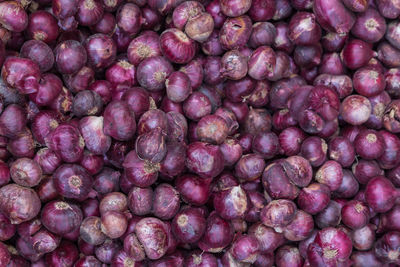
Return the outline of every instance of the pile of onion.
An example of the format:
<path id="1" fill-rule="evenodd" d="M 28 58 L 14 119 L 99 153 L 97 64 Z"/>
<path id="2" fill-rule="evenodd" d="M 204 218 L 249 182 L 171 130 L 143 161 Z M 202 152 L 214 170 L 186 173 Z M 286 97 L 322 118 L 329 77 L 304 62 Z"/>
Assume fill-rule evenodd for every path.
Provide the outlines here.
<path id="1" fill-rule="evenodd" d="M 75 267 L 231 267 L 400 266 L 400 6 L 398 0 L 100 0 L 46 0 L 30 1 L 8 0 L 0 3 L 0 267 L 41 267 L 52 266 Z"/>

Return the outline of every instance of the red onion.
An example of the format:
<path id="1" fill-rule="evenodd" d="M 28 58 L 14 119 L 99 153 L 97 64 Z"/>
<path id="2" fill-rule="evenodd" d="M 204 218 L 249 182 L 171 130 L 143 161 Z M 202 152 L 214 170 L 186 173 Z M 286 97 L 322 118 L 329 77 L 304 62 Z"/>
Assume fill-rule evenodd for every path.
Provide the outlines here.
<path id="1" fill-rule="evenodd" d="M 265 189 L 269 196 L 275 199 L 284 198 L 293 200 L 297 197 L 299 193 L 299 189 L 293 184 L 292 185 L 291 177 L 289 177 L 289 173 L 286 173 L 284 165 L 287 165 L 282 162 L 276 162 L 278 163 L 273 163 L 267 166 L 264 171 L 262 178 L 262 182 Z"/>
<path id="2" fill-rule="evenodd" d="M 206 12 L 205 12 L 189 19 L 185 26 L 185 32 L 188 36 L 190 38 L 201 43 L 206 41 L 212 33 L 213 32 L 214 24 L 213 16 Z"/>
<path id="3" fill-rule="evenodd" d="M 167 78 L 173 71 L 171 64 L 167 60 L 160 56 L 156 56 L 154 57 L 146 58 L 140 63 L 137 69 L 137 79 L 140 85 L 149 91 L 153 92 L 162 90 L 165 86 L 165 82 Z"/>
<path id="4" fill-rule="evenodd" d="M 397 264 L 399 263 L 399 257 L 397 252 L 399 244 L 399 233 L 397 232 L 391 232 L 387 233 L 376 242 L 374 250 L 375 250 L 375 255 L 381 260 L 386 263 L 390 263 Z"/>
<path id="5" fill-rule="evenodd" d="M 33 187 L 39 184 L 42 177 L 42 171 L 39 165 L 34 161 L 30 159 L 26 158 L 21 158 L 12 163 L 12 164 L 10 168 L 10 174 L 13 181 L 18 184 L 22 186 L 29 187 Z"/>
<path id="6" fill-rule="evenodd" d="M 276 11 L 276 5 L 274 0 L 269 0 L 265 1 L 261 0 L 253 0 L 249 11 L 249 14 L 252 20 L 257 21 L 266 21 L 271 19 L 274 15 Z"/>
<path id="7" fill-rule="evenodd" d="M 334 264 L 339 261 L 346 261 L 350 257 L 352 250 L 352 242 L 350 238 L 346 233 L 341 230 L 332 227 L 328 227 L 321 230 L 316 236 L 314 242 L 309 245 L 307 252 L 307 256 L 311 266 L 317 264 L 328 264 L 326 265 Z"/>
<path id="8" fill-rule="evenodd" d="M 78 41 L 73 40 L 69 40 L 59 44 L 56 48 L 54 52 L 55 56 L 55 60 L 56 66 L 59 71 L 64 74 L 71 74 L 75 73 L 81 69 L 86 63 L 87 58 L 87 54 L 84 48 Z"/>
<path id="9" fill-rule="evenodd" d="M 353 25 L 355 21 L 354 15 L 349 11 L 345 8 L 341 1 L 336 0 L 328 3 L 322 0 L 315 0 L 313 10 L 316 16 L 317 20 L 325 30 L 340 33 L 345 33 L 349 32 Z M 333 16 L 330 14 L 336 14 Z"/>
<path id="10" fill-rule="evenodd" d="M 178 29 L 172 28 L 163 32 L 160 37 L 160 47 L 162 52 L 165 57 L 174 63 L 185 64 L 192 60 L 195 54 L 196 45 L 193 40 L 189 38 L 186 34 Z"/>
<path id="11" fill-rule="evenodd" d="M 195 1 L 173 0 L 41 0 L 34 2 L 17 0 L 0 2 L 0 57 L 2 77 L 0 81 L 0 266 L 14 267 L 75 266 L 146 266 L 153 267 L 176 266 L 244 267 L 295 266 L 393 266 L 399 263 L 400 203 L 398 199 L 400 182 L 400 45 L 399 0 L 201 0 Z"/>
<path id="12" fill-rule="evenodd" d="M 325 209 L 329 203 L 330 197 L 330 191 L 328 186 L 322 184 L 314 183 L 306 187 L 301 190 L 298 198 L 297 202 L 300 208 L 307 212 L 307 213 L 314 214 L 318 213 Z"/>
<path id="13" fill-rule="evenodd" d="M 136 224 L 135 232 L 145 251 L 148 258 L 155 260 L 161 258 L 166 252 L 169 237 L 168 236 L 167 230 L 164 223 L 158 219 L 149 217 L 141 220 Z"/>
<path id="14" fill-rule="evenodd" d="M 298 248 L 289 246 L 283 246 L 277 250 L 275 257 L 276 264 L 279 266 L 301 266 L 304 260 L 301 256 L 299 251 Z"/>
<path id="15" fill-rule="evenodd" d="M 175 183 L 177 189 L 181 195 L 183 201 L 193 205 L 199 206 L 204 205 L 207 201 L 210 195 L 210 185 L 208 181 L 195 175 L 187 174 L 178 177 Z"/>
<path id="16" fill-rule="evenodd" d="M 76 14 L 76 18 L 79 23 L 80 24 L 84 26 L 90 26 L 94 25 L 100 21 L 103 15 L 104 9 L 103 11 L 103 6 L 101 2 L 97 0 L 82 0 L 78 2 L 78 10 Z"/>
<path id="17" fill-rule="evenodd" d="M 30 38 L 48 43 L 54 42 L 57 38 L 59 33 L 59 29 L 57 24 L 57 20 L 55 18 L 51 13 L 44 11 L 39 10 L 29 15 L 29 19 L 28 26 L 26 30 Z"/>
<path id="18" fill-rule="evenodd" d="M 123 5 L 118 9 L 116 16 L 116 21 L 119 28 L 125 32 L 133 36 L 137 34 L 138 33 L 140 29 L 141 19 L 141 14 L 140 10 L 138 6 L 132 3 L 128 3 Z"/>
<path id="19" fill-rule="evenodd" d="M 41 215 L 41 221 L 44 226 L 50 231 L 56 234 L 66 234 L 77 229 L 80 225 L 82 221 L 82 212 L 77 205 L 58 200 L 47 203 L 43 208 Z"/>
<path id="20" fill-rule="evenodd" d="M 62 241 L 59 247 L 55 250 L 53 252 L 49 253 L 45 256 L 45 261 L 47 265 L 59 265 L 63 264 L 67 266 L 72 266 L 74 262 L 78 259 L 79 255 L 78 249 L 77 248 L 72 242 L 68 241 Z"/>
<path id="21" fill-rule="evenodd" d="M 123 166 L 125 170 L 126 178 L 132 183 L 137 186 L 144 187 L 150 186 L 157 180 L 159 167 L 159 163 L 152 163 L 146 160 L 143 160 L 139 158 L 134 150 L 133 150 L 127 154 L 123 163 Z"/>
<path id="22" fill-rule="evenodd" d="M 358 14 L 354 25 L 351 31 L 354 36 L 356 37 L 372 43 L 379 41 L 384 35 L 387 27 L 384 19 L 377 10 L 370 8 L 366 10 L 362 11 L 366 11 Z M 358 1 L 353 1 L 356 2 Z"/>
<path id="23" fill-rule="evenodd" d="M 85 46 L 87 53 L 88 64 L 96 70 L 105 68 L 111 65 L 115 59 L 117 50 L 115 42 L 108 36 L 100 33 L 89 36 L 85 42 Z M 93 0 L 82 0 L 85 1 L 92 1 L 94 4 Z"/>
<path id="24" fill-rule="evenodd" d="M 127 140 L 131 138 L 135 132 L 136 128 L 135 115 L 126 102 L 120 101 L 112 101 L 106 108 L 104 112 L 104 133 L 118 140 L 123 141 Z M 124 127 L 120 126 L 116 127 L 115 123 L 122 118 L 124 118 Z"/>
<path id="25" fill-rule="evenodd" d="M 153 195 L 153 191 L 151 188 L 147 188 L 133 187 L 130 191 L 128 195 L 128 204 L 129 208 L 133 214 L 138 215 L 145 215 L 149 213 L 151 211 L 153 203 L 152 204 Z"/>
<path id="26" fill-rule="evenodd" d="M 25 58 L 12 57 L 8 57 L 5 61 L 3 65 L 1 75 L 6 84 L 17 89 L 21 94 L 28 94 L 37 92 L 39 84 L 40 74 L 39 66 L 33 60 Z"/>
<path id="27" fill-rule="evenodd" d="M 357 39 L 353 39 L 348 42 L 345 46 L 342 51 L 342 58 L 343 62 L 348 68 L 352 69 L 356 69 L 361 67 L 367 64 L 369 60 L 373 57 L 373 52 L 370 47 L 367 43 L 361 40 Z"/>
<path id="28" fill-rule="evenodd" d="M 30 58 L 32 60 L 37 63 L 41 71 L 44 72 L 50 70 L 53 66 L 55 59 L 54 60 L 54 55 L 50 47 L 45 43 L 41 41 L 37 40 L 30 40 L 26 42 L 25 42 L 21 48 L 21 49 L 20 53 L 22 57 Z"/>
<path id="29" fill-rule="evenodd" d="M 251 20 L 248 16 L 244 15 L 233 18 L 227 18 L 224 23 L 222 27 L 220 32 L 219 39 L 223 48 L 228 50 L 238 48 L 245 45 L 250 38 L 251 30 Z"/>
<path id="30" fill-rule="evenodd" d="M 0 6 L 0 10 L 4 10 L 2 11 L 1 22 L 2 26 L 8 30 L 15 32 L 21 32 L 25 30 L 28 25 L 28 16 L 23 7 L 19 2 L 15 1 L 4 1 L 6 2 L 2 2 Z"/>
<path id="31" fill-rule="evenodd" d="M 368 225 L 362 228 L 355 230 L 352 234 L 353 246 L 359 250 L 366 250 L 371 249 L 375 241 L 375 232 L 376 226 L 371 224 Z"/>
<path id="32" fill-rule="evenodd" d="M 209 252 L 216 253 L 220 252 L 233 241 L 233 234 L 234 234 L 232 225 L 227 221 L 218 216 L 216 213 L 211 213 L 207 220 L 207 224 L 205 232 L 203 236 L 199 242 L 199 247 L 204 250 Z"/>
<path id="33" fill-rule="evenodd" d="M 385 212 L 389 210 L 393 207 L 395 201 L 396 201 L 398 194 L 394 186 L 389 180 L 382 176 L 376 176 L 368 182 L 365 193 L 365 197 L 368 204 L 374 211 L 379 212 Z"/>
<path id="34" fill-rule="evenodd" d="M 159 218 L 165 220 L 169 220 L 173 218 L 178 211 L 180 207 L 179 198 L 179 194 L 177 190 L 168 184 L 161 184 L 155 188 L 154 193 L 152 207 L 153 214 Z"/>

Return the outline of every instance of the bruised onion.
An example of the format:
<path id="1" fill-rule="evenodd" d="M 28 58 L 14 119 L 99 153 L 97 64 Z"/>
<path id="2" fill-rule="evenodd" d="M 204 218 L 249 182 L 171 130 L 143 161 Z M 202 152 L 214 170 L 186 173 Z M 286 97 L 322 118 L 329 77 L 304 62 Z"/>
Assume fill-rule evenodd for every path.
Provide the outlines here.
<path id="1" fill-rule="evenodd" d="M 195 92 L 189 96 L 185 101 L 183 105 L 183 109 L 186 116 L 190 119 L 197 121 L 202 117 L 211 113 L 211 109 L 212 109 L 210 100 L 203 93 L 199 92 Z"/>
<path id="2" fill-rule="evenodd" d="M 269 164 L 264 170 L 262 178 L 262 182 L 264 188 L 271 198 L 275 199 L 284 198 L 293 200 L 297 197 L 299 193 L 299 189 L 292 183 L 291 178 L 289 173 L 287 173 L 285 169 L 286 165 L 282 162 L 274 162 L 276 163 Z"/>
<path id="3" fill-rule="evenodd" d="M 146 188 L 134 187 L 129 191 L 128 198 L 128 204 L 129 208 L 133 214 L 138 215 L 144 215 L 149 214 L 152 208 L 153 190 L 150 188 Z"/>
<path id="4" fill-rule="evenodd" d="M 150 217 L 140 220 L 136 225 L 135 232 L 145 251 L 148 258 L 155 260 L 160 258 L 166 253 L 168 242 L 168 233 L 164 223 L 158 219 Z"/>
<path id="5" fill-rule="evenodd" d="M 352 125 L 360 125 L 367 121 L 371 113 L 371 104 L 368 99 L 362 96 L 358 95 L 352 95 L 345 98 L 341 105 L 341 110 L 340 112 L 344 120 L 348 123 Z"/>
<path id="6" fill-rule="evenodd" d="M 166 145 L 166 133 L 162 132 L 161 128 L 156 128 L 147 133 L 145 133 L 137 137 L 136 142 L 136 151 L 138 155 L 141 159 L 145 159 L 155 163 L 161 162 L 165 156 L 167 152 Z"/>
<path id="7" fill-rule="evenodd" d="M 221 144 L 226 138 L 228 134 L 228 127 L 226 121 L 222 118 L 216 115 L 207 115 L 200 119 L 196 127 L 197 135 L 200 141 L 207 142 L 213 144 Z"/>
<path id="8" fill-rule="evenodd" d="M 296 213 L 295 217 L 292 222 L 291 222 L 284 228 L 283 233 L 286 239 L 293 241 L 300 241 L 305 239 L 310 235 L 312 231 L 314 226 L 314 222 L 311 215 L 303 211 L 299 210 Z"/>
<path id="9" fill-rule="evenodd" d="M 10 219 L 11 223 L 15 224 L 19 224 L 25 221 L 32 219 L 39 213 L 40 209 L 40 201 L 38 196 L 34 190 L 15 184 L 9 184 L 0 188 L 0 196 L 2 196 L 0 203 L 0 210 Z"/>
<path id="10" fill-rule="evenodd" d="M 39 67 L 36 62 L 28 58 L 8 57 L 5 61 L 2 68 L 1 75 L 4 81 L 10 86 L 15 88 L 22 94 L 27 94 L 34 93 L 38 90 L 38 86 L 40 77 L 40 71 Z"/>
<path id="11" fill-rule="evenodd" d="M 90 66 L 97 70 L 105 68 L 112 64 L 116 57 L 117 50 L 116 45 L 112 38 L 104 34 L 99 33 L 90 36 L 86 39 L 85 43 L 85 47 L 87 52 L 87 59 Z M 84 0 L 87 1 L 91 1 L 95 3 L 93 0 Z"/>
<path id="12" fill-rule="evenodd" d="M 221 152 L 217 146 L 201 142 L 194 142 L 189 145 L 187 149 L 187 154 L 186 165 L 188 169 L 202 177 L 214 177 L 221 173 L 223 169 L 223 158 Z"/>
<path id="13" fill-rule="evenodd" d="M 118 211 L 110 210 L 105 212 L 101 215 L 101 231 L 107 236 L 112 239 L 118 238 L 122 236 L 125 232 L 126 231 L 128 222 L 126 216 L 122 213 Z"/>
<path id="14" fill-rule="evenodd" d="M 223 56 L 221 60 L 221 71 L 223 76 L 229 79 L 235 80 L 239 80 L 243 78 L 244 78 L 248 71 L 247 62 L 246 58 L 237 50 L 232 50 L 227 52 L 223 55 Z"/>
<path id="15" fill-rule="evenodd" d="M 246 192 L 239 186 L 235 186 L 233 187 L 216 193 L 214 197 L 213 202 L 217 212 L 222 218 L 227 219 L 243 218 L 248 211 L 249 207 L 249 201 Z"/>
<path id="16" fill-rule="evenodd" d="M 205 12 L 203 12 L 198 15 L 193 17 L 189 19 L 185 26 L 185 32 L 188 36 L 190 38 L 201 43 L 206 41 L 212 33 L 213 31 L 214 26 L 214 22 L 213 18 L 209 13 Z"/>
<path id="17" fill-rule="evenodd" d="M 25 30 L 28 25 L 28 16 L 24 9 L 23 5 L 19 2 L 15 1 L 6 1 L 0 5 L 0 10 L 2 10 L 3 14 L 1 21 L 2 26 L 8 30 L 16 32 L 21 32 Z"/>
<path id="18" fill-rule="evenodd" d="M 274 200 L 267 204 L 260 213 L 260 217 L 263 224 L 270 227 L 275 229 L 276 232 L 282 232 L 285 226 L 289 224 L 294 220 L 296 211 L 297 210 L 296 206 L 293 201 L 282 199 Z"/>
<path id="19" fill-rule="evenodd" d="M 119 28 L 125 32 L 131 35 L 135 35 L 139 32 L 141 23 L 141 12 L 139 7 L 133 3 L 129 3 L 122 5 L 118 10 L 116 16 L 116 21 Z"/>
<path id="20" fill-rule="evenodd" d="M 21 158 L 13 162 L 13 163 L 10 168 L 10 174 L 13 181 L 18 184 L 23 186 L 30 187 L 36 186 L 41 181 L 42 171 L 39 165 L 34 161 L 30 159 L 26 158 Z"/>
<path id="21" fill-rule="evenodd" d="M 292 17 L 289 26 L 289 38 L 297 45 L 312 45 L 318 42 L 321 37 L 321 29 L 316 21 L 315 15 L 311 13 L 305 12 L 299 12 Z"/>
<path id="22" fill-rule="evenodd" d="M 224 49 L 232 49 L 239 48 L 245 45 L 250 38 L 251 30 L 251 20 L 248 16 L 244 15 L 233 18 L 227 18 L 224 23 L 220 31 L 219 39 L 221 44 Z"/>

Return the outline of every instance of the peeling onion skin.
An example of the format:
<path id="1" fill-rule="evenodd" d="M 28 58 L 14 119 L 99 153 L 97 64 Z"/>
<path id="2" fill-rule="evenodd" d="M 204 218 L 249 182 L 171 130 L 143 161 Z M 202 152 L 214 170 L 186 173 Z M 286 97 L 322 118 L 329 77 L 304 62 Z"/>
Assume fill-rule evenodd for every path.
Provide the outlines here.
<path id="1" fill-rule="evenodd" d="M 135 232 L 139 240 L 142 244 L 146 253 L 147 257 L 154 260 L 161 258 L 166 252 L 167 247 L 168 243 L 168 234 L 165 227 L 164 223 L 158 219 L 149 217 L 145 218 L 138 222 L 135 228 Z"/>
<path id="2" fill-rule="evenodd" d="M 0 209 L 10 220 L 14 224 L 19 224 L 23 222 L 28 221 L 33 218 L 39 213 L 40 209 L 40 202 L 39 198 L 36 193 L 31 189 L 20 186 L 16 184 L 9 184 L 0 188 L 0 195 L 3 197 L 0 199 L 5 200 L 0 202 Z"/>
<path id="3" fill-rule="evenodd" d="M 0 24 L 1 22 L 2 26 L 11 31 L 20 32 L 24 31 L 28 25 L 28 16 L 23 7 L 19 2 L 15 1 L 5 1 L 0 4 L 0 12 L 2 15 L 0 19 Z"/>

